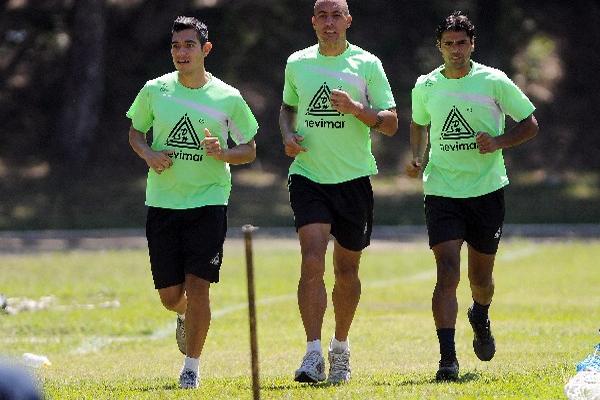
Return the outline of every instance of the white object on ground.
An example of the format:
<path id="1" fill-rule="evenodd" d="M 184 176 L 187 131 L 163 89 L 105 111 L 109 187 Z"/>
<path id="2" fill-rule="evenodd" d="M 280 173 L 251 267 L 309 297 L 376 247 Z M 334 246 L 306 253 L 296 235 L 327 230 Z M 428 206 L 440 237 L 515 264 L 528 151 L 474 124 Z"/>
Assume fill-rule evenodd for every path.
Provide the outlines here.
<path id="1" fill-rule="evenodd" d="M 47 357 L 42 355 L 32 354 L 34 353 L 24 353 L 23 356 L 23 361 L 25 365 L 29 367 L 38 368 L 51 365 L 51 363 Z"/>
<path id="2" fill-rule="evenodd" d="M 565 394 L 569 400 L 600 400 L 600 371 L 590 370 L 582 370 L 572 377 L 565 386 L 564 389 Z"/>

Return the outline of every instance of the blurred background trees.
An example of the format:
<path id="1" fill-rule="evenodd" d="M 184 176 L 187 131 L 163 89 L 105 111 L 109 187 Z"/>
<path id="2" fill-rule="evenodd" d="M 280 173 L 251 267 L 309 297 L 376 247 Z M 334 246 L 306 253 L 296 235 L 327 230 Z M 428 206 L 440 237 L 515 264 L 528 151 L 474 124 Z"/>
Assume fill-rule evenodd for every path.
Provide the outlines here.
<path id="1" fill-rule="evenodd" d="M 6 0 L 0 2 L 0 132 L 0 192 L 0 229 L 124 226 L 141 226 L 145 167 L 129 148 L 127 141 L 128 119 L 123 115 L 145 81 L 173 70 L 169 52 L 171 23 L 177 15 L 195 15 L 207 23 L 214 48 L 207 60 L 207 69 L 241 91 L 260 122 L 257 163 L 237 169 L 250 177 L 239 185 L 254 190 L 268 184 L 285 190 L 285 176 L 290 161 L 283 153 L 277 123 L 286 57 L 292 52 L 316 42 L 310 22 L 313 0 Z M 597 197 L 600 139 L 596 129 L 600 124 L 600 79 L 595 78 L 600 66 L 600 52 L 594 48 L 600 41 L 600 3 L 594 0 L 563 2 L 501 0 L 479 1 L 434 1 L 348 0 L 354 22 L 348 33 L 350 41 L 378 55 L 382 60 L 397 101 L 400 120 L 399 133 L 391 139 L 374 134 L 374 149 L 382 176 L 399 177 L 408 155 L 408 124 L 410 120 L 410 91 L 416 78 L 442 63 L 435 45 L 434 29 L 440 19 L 456 8 L 468 12 L 477 28 L 475 60 L 504 70 L 528 94 L 536 106 L 542 133 L 531 143 L 504 153 L 511 171 L 542 183 L 565 185 L 571 175 L 589 177 L 581 196 L 590 199 Z M 420 216 L 410 219 L 388 217 L 390 223 L 421 221 Z M 390 192 L 401 191 L 401 182 L 394 181 Z M 251 193 L 260 200 L 261 192 Z"/>

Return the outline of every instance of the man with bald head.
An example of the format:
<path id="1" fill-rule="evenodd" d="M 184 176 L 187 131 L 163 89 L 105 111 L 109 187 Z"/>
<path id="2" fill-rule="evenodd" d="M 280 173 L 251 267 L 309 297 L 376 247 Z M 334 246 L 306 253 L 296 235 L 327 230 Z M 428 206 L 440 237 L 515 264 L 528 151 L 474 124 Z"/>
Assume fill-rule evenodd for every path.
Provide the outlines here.
<path id="1" fill-rule="evenodd" d="M 321 331 L 327 303 L 327 293 L 324 282 L 325 258 L 330 235 L 333 236 L 333 265 L 335 280 L 332 297 L 335 319 L 335 331 L 328 348 L 329 372 L 328 383 L 345 383 L 351 378 L 348 334 L 360 298 L 361 288 L 358 272 L 362 250 L 369 245 L 373 218 L 373 195 L 369 176 L 377 173 L 376 163 L 371 150 L 370 131 L 375 130 L 389 136 L 395 135 L 398 124 L 392 92 L 380 60 L 375 56 L 347 41 L 346 32 L 353 20 L 345 0 L 316 0 L 312 22 L 319 44 L 295 52 L 289 57 L 286 65 L 283 98 L 279 121 L 285 153 L 294 159 L 289 170 L 288 185 L 290 200 L 301 249 L 301 269 L 298 287 L 298 303 L 307 341 L 306 353 L 295 375 L 295 381 L 313 383 L 325 380 L 325 365 L 321 345 Z"/>

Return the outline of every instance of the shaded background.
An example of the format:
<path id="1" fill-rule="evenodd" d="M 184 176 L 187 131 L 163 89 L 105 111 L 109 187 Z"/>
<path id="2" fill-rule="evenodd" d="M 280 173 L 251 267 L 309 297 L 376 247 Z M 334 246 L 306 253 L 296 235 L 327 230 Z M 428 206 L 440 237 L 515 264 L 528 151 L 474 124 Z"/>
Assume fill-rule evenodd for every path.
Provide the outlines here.
<path id="1" fill-rule="evenodd" d="M 146 164 L 131 151 L 126 137 L 130 121 L 123 116 L 144 82 L 174 69 L 169 55 L 171 22 L 178 15 L 195 15 L 207 23 L 214 48 L 206 62 L 207 70 L 241 90 L 260 123 L 257 161 L 248 166 L 232 167 L 234 183 L 230 207 L 230 225 L 252 224 L 278 226 L 292 225 L 285 183 L 290 159 L 284 155 L 277 124 L 285 62 L 291 52 L 317 43 L 310 22 L 313 0 L 35 0 L 0 0 L 0 217 L 0 230 L 126 227 L 143 227 Z M 512 183 L 507 193 L 508 223 L 599 223 L 600 217 L 599 167 L 600 79 L 596 78 L 600 67 L 600 3 L 593 0 L 569 2 L 496 0 L 492 1 L 426 1 L 348 1 L 354 20 L 348 35 L 350 41 L 381 57 L 398 105 L 400 129 L 392 139 L 373 133 L 373 146 L 381 173 L 373 180 L 376 198 L 375 221 L 379 225 L 423 224 L 421 183 L 402 177 L 403 165 L 409 159 L 408 126 L 410 119 L 410 91 L 417 77 L 441 64 L 433 32 L 440 19 L 456 8 L 468 12 L 477 29 L 475 60 L 504 70 L 533 100 L 541 130 L 536 140 L 504 153 Z"/>

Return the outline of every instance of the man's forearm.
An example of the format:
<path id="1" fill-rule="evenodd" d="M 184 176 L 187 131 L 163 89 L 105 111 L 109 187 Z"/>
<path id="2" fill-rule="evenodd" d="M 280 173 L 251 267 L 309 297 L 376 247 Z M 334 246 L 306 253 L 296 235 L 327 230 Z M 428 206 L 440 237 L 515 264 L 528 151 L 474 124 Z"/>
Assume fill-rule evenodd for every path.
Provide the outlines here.
<path id="1" fill-rule="evenodd" d="M 537 135 L 539 129 L 537 121 L 533 114 L 521 121 L 504 134 L 496 137 L 498 146 L 503 149 L 513 147 L 521 144 L 531 139 Z"/>
<path id="2" fill-rule="evenodd" d="M 356 118 L 372 129 L 376 130 L 388 136 L 393 136 L 396 132 L 398 128 L 398 120 L 395 108 L 384 110 L 376 110 L 360 104 L 355 114 Z"/>
<path id="3" fill-rule="evenodd" d="M 418 159 L 423 160 L 427 146 L 428 141 L 427 128 L 426 126 L 419 125 L 411 121 L 410 128 L 410 145 L 413 157 L 413 159 Z"/>
<path id="4" fill-rule="evenodd" d="M 282 104 L 280 111 L 279 120 L 280 131 L 283 138 L 284 137 L 289 134 L 295 133 L 296 127 L 295 129 L 296 124 L 297 112 L 295 108 L 286 104 Z"/>
<path id="5" fill-rule="evenodd" d="M 224 150 L 222 160 L 230 164 L 235 165 L 245 164 L 253 161 L 256 157 L 256 148 L 255 141 L 253 140 L 248 143 L 238 145 L 229 149 Z"/>
<path id="6" fill-rule="evenodd" d="M 142 132 L 138 131 L 132 126 L 129 131 L 129 141 L 130 145 L 135 152 L 141 158 L 145 160 L 148 153 L 151 149 L 146 140 L 145 136 Z"/>

